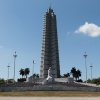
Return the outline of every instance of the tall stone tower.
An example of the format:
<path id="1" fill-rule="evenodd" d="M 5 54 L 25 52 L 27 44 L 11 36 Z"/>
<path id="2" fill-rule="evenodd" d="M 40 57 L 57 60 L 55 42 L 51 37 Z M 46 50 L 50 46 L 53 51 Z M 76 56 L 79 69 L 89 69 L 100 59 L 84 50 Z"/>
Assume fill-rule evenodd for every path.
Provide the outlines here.
<path id="1" fill-rule="evenodd" d="M 40 78 L 47 78 L 48 72 L 49 67 L 51 67 L 52 72 L 52 76 L 55 78 L 61 77 L 60 76 L 60 71 L 59 58 L 58 43 L 57 29 L 56 16 L 53 11 L 53 8 L 52 10 L 50 6 L 47 10 L 45 15 L 44 16 L 44 23 L 43 30 L 42 41 L 42 45 L 41 58 L 40 73 Z"/>

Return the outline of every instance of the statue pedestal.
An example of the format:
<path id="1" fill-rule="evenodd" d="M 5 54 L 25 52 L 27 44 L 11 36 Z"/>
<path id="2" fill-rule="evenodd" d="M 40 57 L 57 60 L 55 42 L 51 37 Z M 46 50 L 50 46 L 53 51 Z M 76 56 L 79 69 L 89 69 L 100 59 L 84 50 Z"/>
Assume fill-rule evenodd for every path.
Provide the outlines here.
<path id="1" fill-rule="evenodd" d="M 46 80 L 46 82 L 51 83 L 53 83 L 54 82 L 54 78 L 50 77 L 47 77 Z"/>

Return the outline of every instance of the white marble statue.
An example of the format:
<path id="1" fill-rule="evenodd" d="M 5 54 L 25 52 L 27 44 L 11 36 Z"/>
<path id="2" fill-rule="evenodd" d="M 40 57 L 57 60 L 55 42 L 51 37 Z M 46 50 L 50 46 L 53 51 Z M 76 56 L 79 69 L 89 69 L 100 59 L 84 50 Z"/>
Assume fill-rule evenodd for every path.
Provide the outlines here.
<path id="1" fill-rule="evenodd" d="M 49 67 L 48 72 L 48 77 L 52 77 L 52 72 L 51 67 Z"/>
<path id="2" fill-rule="evenodd" d="M 48 77 L 45 79 L 49 82 L 53 82 L 54 80 L 52 76 L 52 71 L 51 67 L 49 67 L 48 72 Z"/>

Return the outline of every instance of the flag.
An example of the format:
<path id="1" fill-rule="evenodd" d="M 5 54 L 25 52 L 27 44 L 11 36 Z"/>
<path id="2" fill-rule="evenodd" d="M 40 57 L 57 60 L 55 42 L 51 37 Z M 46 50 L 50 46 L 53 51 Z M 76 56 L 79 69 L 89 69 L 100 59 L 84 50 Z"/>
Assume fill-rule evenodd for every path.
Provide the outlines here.
<path id="1" fill-rule="evenodd" d="M 34 65 L 34 61 L 33 59 L 33 63 Z"/>

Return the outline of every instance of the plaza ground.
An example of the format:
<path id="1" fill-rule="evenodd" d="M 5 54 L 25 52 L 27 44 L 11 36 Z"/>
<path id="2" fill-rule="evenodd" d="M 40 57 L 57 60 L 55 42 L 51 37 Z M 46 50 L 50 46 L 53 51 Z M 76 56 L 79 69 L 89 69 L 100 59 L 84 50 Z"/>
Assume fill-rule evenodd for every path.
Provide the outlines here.
<path id="1" fill-rule="evenodd" d="M 0 100 L 100 100 L 100 97 L 0 97 Z"/>

